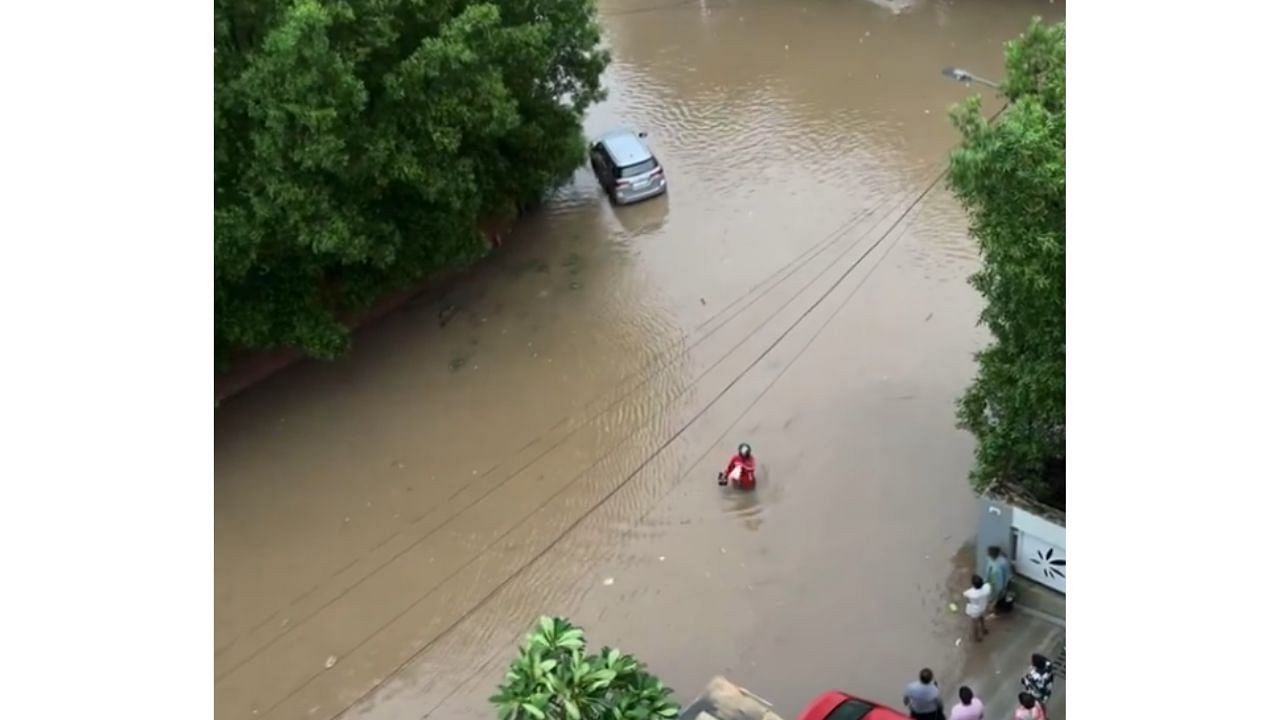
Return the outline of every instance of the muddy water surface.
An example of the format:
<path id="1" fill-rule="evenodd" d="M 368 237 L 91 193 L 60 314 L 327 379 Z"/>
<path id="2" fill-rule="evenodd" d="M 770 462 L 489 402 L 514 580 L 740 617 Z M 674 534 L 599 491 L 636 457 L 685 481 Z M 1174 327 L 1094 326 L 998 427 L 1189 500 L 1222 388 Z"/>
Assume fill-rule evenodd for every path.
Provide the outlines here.
<path id="1" fill-rule="evenodd" d="M 1001 44 L 1036 14 L 1060 20 L 1064 6 L 1045 2 L 692 1 L 602 0 L 601 10 L 615 60 L 607 79 L 612 95 L 588 120 L 589 133 L 622 124 L 646 130 L 672 184 L 669 196 L 631 208 L 611 208 L 585 169 L 469 278 L 441 297 L 424 299 L 361 333 L 351 358 L 335 365 L 303 364 L 226 403 L 217 415 L 215 689 L 218 718 L 479 718 L 518 637 L 539 612 L 564 613 L 586 626 L 590 640 L 635 651 L 687 699 L 710 674 L 724 671 L 794 714 L 812 693 L 833 685 L 892 700 L 918 666 L 960 667 L 959 620 L 945 610 L 954 558 L 972 531 L 973 504 L 964 479 L 972 446 L 953 426 L 952 403 L 971 375 L 979 301 L 963 280 L 977 262 L 960 213 L 936 179 L 952 136 L 944 111 L 968 91 L 940 77 L 946 64 L 998 78 Z M 737 442 L 752 441 L 766 469 L 754 496 L 722 492 L 713 474 Z"/>

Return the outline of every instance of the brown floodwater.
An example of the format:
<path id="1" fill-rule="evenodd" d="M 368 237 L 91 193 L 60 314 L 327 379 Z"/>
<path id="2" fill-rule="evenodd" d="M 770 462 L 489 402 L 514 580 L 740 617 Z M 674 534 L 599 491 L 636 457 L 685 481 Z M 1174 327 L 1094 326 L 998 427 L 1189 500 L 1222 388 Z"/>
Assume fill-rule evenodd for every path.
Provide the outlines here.
<path id="1" fill-rule="evenodd" d="M 977 264 L 963 215 L 937 178 L 954 134 L 945 110 L 970 91 L 940 76 L 946 64 L 999 78 L 1002 45 L 1036 14 L 1061 20 L 1063 2 L 806 0 L 602 0 L 601 12 L 615 60 L 606 77 L 611 96 L 588 117 L 589 134 L 620 124 L 647 131 L 672 185 L 667 198 L 613 209 L 585 169 L 509 236 L 502 248 L 446 293 L 423 298 L 361 332 L 351 356 L 336 364 L 299 364 L 224 404 L 216 416 L 215 697 L 218 720 L 362 717 L 384 720 L 493 717 L 486 703 L 525 629 L 541 613 L 565 614 L 584 626 L 592 645 L 613 644 L 637 655 L 688 700 L 712 674 L 725 673 L 794 714 L 815 693 L 833 686 L 892 701 L 919 666 L 932 664 L 944 680 L 959 671 L 967 649 L 954 645 L 964 628 L 946 607 L 976 514 L 966 481 L 972 440 L 954 427 L 954 401 L 972 375 L 980 301 L 964 280 Z M 741 441 L 752 442 L 764 467 L 753 496 L 716 487 L 715 472 Z"/>

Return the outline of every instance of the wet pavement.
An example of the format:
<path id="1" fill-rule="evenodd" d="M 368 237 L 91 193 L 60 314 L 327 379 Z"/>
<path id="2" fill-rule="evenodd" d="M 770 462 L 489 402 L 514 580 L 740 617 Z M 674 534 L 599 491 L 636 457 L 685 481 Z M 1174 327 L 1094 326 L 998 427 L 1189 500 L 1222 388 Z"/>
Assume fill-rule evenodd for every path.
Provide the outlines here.
<path id="1" fill-rule="evenodd" d="M 217 718 L 480 718 L 518 639 L 539 613 L 562 613 L 585 626 L 591 644 L 616 644 L 644 660 L 685 698 L 719 672 L 773 700 L 786 717 L 829 685 L 893 701 L 919 665 L 935 666 L 944 681 L 961 678 L 969 654 L 961 620 L 947 611 L 976 511 L 966 480 L 972 441 L 953 425 L 953 403 L 972 373 L 971 353 L 982 345 L 978 298 L 963 280 L 977 265 L 963 215 L 936 179 L 953 138 L 944 111 L 969 91 L 940 77 L 945 64 L 999 77 L 1002 44 L 1037 14 L 1061 20 L 1063 3 L 1013 1 L 876 3 L 866 1 L 604 2 L 600 6 L 615 61 L 607 76 L 612 96 L 588 118 L 589 134 L 620 124 L 646 130 L 672 184 L 669 196 L 628 208 L 611 208 L 585 168 L 467 279 L 440 297 L 427 297 L 365 330 L 343 363 L 298 365 L 224 404 L 216 416 L 215 698 Z M 717 488 L 715 472 L 739 441 L 752 442 L 765 468 L 754 496 Z"/>

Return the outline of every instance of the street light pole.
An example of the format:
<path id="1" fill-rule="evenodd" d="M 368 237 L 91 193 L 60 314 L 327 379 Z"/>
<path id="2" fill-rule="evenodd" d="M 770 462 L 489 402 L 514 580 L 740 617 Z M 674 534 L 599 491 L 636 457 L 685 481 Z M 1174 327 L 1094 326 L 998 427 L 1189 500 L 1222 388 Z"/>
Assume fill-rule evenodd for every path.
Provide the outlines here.
<path id="1" fill-rule="evenodd" d="M 949 66 L 942 69 L 942 74 L 947 77 L 956 81 L 966 83 L 977 83 L 998 90 L 1000 89 L 1000 85 L 995 82 L 975 75 L 966 70 Z"/>

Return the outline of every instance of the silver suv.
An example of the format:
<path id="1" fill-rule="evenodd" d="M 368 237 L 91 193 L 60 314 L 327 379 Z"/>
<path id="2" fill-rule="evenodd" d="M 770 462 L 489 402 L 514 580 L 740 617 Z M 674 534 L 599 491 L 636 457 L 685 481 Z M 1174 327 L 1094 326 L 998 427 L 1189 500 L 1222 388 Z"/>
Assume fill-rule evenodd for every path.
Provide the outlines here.
<path id="1" fill-rule="evenodd" d="M 602 135 L 590 147 L 590 159 L 593 170 L 612 202 L 623 205 L 637 202 L 666 193 L 667 185 L 662 166 L 643 141 L 646 133 L 637 133 L 627 130 L 615 130 Z"/>

